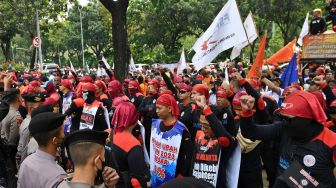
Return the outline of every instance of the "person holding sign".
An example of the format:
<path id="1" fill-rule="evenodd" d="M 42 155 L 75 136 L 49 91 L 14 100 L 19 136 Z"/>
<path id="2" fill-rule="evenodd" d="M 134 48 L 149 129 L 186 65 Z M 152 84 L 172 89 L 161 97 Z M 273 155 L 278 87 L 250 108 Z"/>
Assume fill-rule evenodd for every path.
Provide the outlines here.
<path id="1" fill-rule="evenodd" d="M 228 132 L 207 104 L 205 96 L 201 95 L 196 97 L 196 102 L 198 107 L 202 108 L 202 113 L 199 120 L 201 125 L 202 129 L 197 131 L 195 141 L 195 150 L 193 158 L 192 169 L 192 176 L 198 179 L 201 179 L 210 183 L 214 186 L 223 188 L 227 187 L 226 182 L 226 169 L 228 160 L 231 154 L 237 143 L 235 142 L 233 137 Z M 228 150 L 232 152 L 225 152 L 222 150 Z"/>
<path id="2" fill-rule="evenodd" d="M 329 130 L 328 128 L 323 126 L 327 118 L 319 102 L 314 95 L 303 91 L 295 91 L 286 98 L 279 113 L 282 118 L 282 122 L 278 122 L 265 126 L 259 125 L 255 125 L 252 118 L 253 114 L 253 107 L 256 100 L 252 97 L 247 95 L 240 98 L 242 108 L 240 124 L 241 130 L 244 137 L 255 140 L 270 140 L 277 139 L 281 140 L 279 147 L 280 152 L 278 172 L 278 176 L 273 187 L 277 188 L 282 187 L 336 187 L 336 134 Z"/>
<path id="3" fill-rule="evenodd" d="M 169 94 L 163 94 L 156 100 L 156 113 L 160 119 L 152 119 L 152 125 L 150 143 L 150 161 L 151 183 L 153 188 L 155 188 L 166 182 L 178 177 L 189 175 L 190 166 L 190 162 L 185 159 L 190 159 L 192 152 L 192 145 L 189 132 L 185 125 L 178 120 L 179 115 L 180 115 L 177 103 L 173 96 Z"/>

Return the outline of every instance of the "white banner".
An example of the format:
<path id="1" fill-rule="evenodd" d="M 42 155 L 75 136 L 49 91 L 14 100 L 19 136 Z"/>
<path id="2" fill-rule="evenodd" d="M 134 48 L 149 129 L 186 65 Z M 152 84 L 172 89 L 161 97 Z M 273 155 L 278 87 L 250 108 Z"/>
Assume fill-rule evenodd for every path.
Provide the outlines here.
<path id="1" fill-rule="evenodd" d="M 242 49 L 251 43 L 258 38 L 258 33 L 253 19 L 253 15 L 251 11 L 245 20 L 244 23 L 245 30 L 248 37 L 248 40 L 247 40 L 242 43 L 235 46 L 232 51 L 230 58 L 232 60 L 236 58 L 240 55 Z"/>
<path id="2" fill-rule="evenodd" d="M 309 12 L 308 12 L 304 23 L 302 27 L 302 29 L 297 42 L 301 47 L 302 45 L 303 40 L 304 36 L 306 36 L 309 32 Z"/>
<path id="3" fill-rule="evenodd" d="M 188 68 L 187 67 L 185 55 L 184 50 L 183 48 L 182 51 L 181 55 L 180 60 L 177 65 L 177 74 L 182 74 L 184 69 Z"/>
<path id="4" fill-rule="evenodd" d="M 247 40 L 243 24 L 241 20 L 239 11 L 235 0 L 229 0 L 220 12 L 216 17 L 213 22 L 207 30 L 196 42 L 193 47 L 193 48 L 196 53 L 193 58 L 192 61 L 198 71 L 199 70 L 204 67 L 211 63 L 220 53 L 230 48 Z"/>
<path id="5" fill-rule="evenodd" d="M 167 68 L 168 69 L 173 73 L 174 73 L 174 69 L 176 68 L 177 64 L 178 63 L 173 63 L 175 64 L 161 64 L 162 69 L 163 68 Z"/>
<path id="6" fill-rule="evenodd" d="M 133 73 L 134 72 L 136 72 L 136 68 L 133 57 L 132 56 L 131 54 L 131 58 L 129 66 L 129 71 Z"/>

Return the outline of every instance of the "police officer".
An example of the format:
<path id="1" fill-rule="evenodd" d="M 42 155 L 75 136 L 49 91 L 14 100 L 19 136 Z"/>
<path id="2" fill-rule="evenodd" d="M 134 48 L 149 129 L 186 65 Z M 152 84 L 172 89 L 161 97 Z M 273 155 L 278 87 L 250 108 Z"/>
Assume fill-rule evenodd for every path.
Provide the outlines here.
<path id="1" fill-rule="evenodd" d="M 66 173 L 55 161 L 57 153 L 58 148 L 62 145 L 64 137 L 65 137 L 63 124 L 66 116 L 58 113 L 49 112 L 45 112 L 33 116 L 29 125 L 29 131 L 33 137 L 37 142 L 39 146 L 37 151 L 29 156 L 22 162 L 18 175 L 18 188 L 23 187 L 29 187 L 40 188 L 53 187 L 60 182 L 66 177 Z"/>
<path id="2" fill-rule="evenodd" d="M 74 174 L 71 182 L 66 180 L 62 182 L 58 186 L 58 188 L 62 188 L 79 187 L 83 188 L 100 187 L 104 187 L 113 188 L 118 181 L 119 177 L 116 171 L 110 167 L 105 167 L 105 153 L 104 146 L 108 135 L 106 132 L 96 131 L 87 129 L 74 132 L 67 136 L 65 140 L 65 145 L 68 149 L 68 153 L 70 156 L 74 164 Z M 104 184 L 95 187 L 95 179 L 97 175 L 102 175 L 104 182 Z M 83 174 L 87 174 L 84 177 Z"/>
<path id="3" fill-rule="evenodd" d="M 19 165 L 27 156 L 27 148 L 30 138 L 30 134 L 28 128 L 28 126 L 31 120 L 31 115 L 32 111 L 40 106 L 44 100 L 44 99 L 41 93 L 32 93 L 30 94 L 23 95 L 23 97 L 25 102 L 25 106 L 28 113 L 26 117 L 23 121 L 19 129 L 20 136 L 17 154 L 16 158 Z"/>

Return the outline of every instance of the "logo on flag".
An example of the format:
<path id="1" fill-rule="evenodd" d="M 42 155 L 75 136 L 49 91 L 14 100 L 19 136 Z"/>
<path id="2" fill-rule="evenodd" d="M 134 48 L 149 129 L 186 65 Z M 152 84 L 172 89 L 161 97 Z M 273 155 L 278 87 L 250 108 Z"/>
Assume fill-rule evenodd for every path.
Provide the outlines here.
<path id="1" fill-rule="evenodd" d="M 192 59 L 193 64 L 198 71 L 212 62 L 220 53 L 230 48 L 247 40 L 246 36 L 242 22 L 240 18 L 240 14 L 235 0 L 229 0 L 220 12 L 216 17 L 213 22 L 203 35 L 196 41 L 193 48 L 196 53 Z"/>

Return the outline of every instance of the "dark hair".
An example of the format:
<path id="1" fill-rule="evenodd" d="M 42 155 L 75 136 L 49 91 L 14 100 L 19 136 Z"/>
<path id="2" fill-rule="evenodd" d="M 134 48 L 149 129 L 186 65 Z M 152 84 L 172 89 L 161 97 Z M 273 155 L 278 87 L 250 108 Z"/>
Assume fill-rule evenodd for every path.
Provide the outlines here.
<path id="1" fill-rule="evenodd" d="M 143 83 L 144 79 L 143 76 L 138 76 L 138 78 L 137 79 L 139 84 Z"/>
<path id="2" fill-rule="evenodd" d="M 60 130 L 62 127 L 63 126 L 59 127 L 50 131 L 46 132 L 40 132 L 33 135 L 34 138 L 37 142 L 39 146 L 47 146 L 49 142 L 52 138 L 60 136 L 59 135 Z"/>
<path id="3" fill-rule="evenodd" d="M 96 154 L 98 154 L 99 150 L 100 149 L 102 148 L 103 150 L 103 146 L 99 144 L 90 142 L 79 142 L 81 143 L 76 143 L 74 144 L 69 146 L 69 151 L 71 159 L 75 166 L 78 165 L 82 166 L 85 165 L 90 157 Z M 84 151 L 86 152 L 83 152 Z"/>

